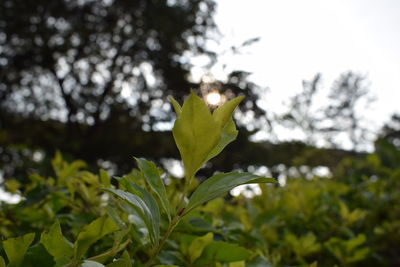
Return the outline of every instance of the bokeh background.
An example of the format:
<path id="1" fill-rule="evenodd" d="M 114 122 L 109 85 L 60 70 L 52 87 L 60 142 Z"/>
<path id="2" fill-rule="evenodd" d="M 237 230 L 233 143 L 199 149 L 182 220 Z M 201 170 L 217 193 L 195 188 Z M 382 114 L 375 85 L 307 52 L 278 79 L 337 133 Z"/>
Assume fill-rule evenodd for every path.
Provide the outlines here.
<path id="1" fill-rule="evenodd" d="M 400 146 L 398 105 L 400 80 L 399 55 L 400 36 L 398 31 L 400 6 L 395 0 L 366 3 L 362 1 L 322 3 L 315 1 L 219 1 L 203 0 L 191 1 L 61 0 L 45 1 L 2 0 L 0 8 L 0 177 L 2 181 L 13 179 L 23 183 L 29 173 L 51 174 L 50 161 L 58 150 L 68 159 L 84 159 L 92 169 L 103 168 L 116 175 L 129 171 L 133 166 L 133 155 L 155 160 L 179 177 L 182 171 L 178 161 L 179 156 L 170 132 L 174 116 L 166 97 L 171 95 L 181 102 L 192 88 L 210 102 L 211 109 L 220 101 L 240 95 L 246 96 L 235 116 L 240 129 L 239 139 L 201 171 L 200 178 L 219 170 L 243 169 L 277 177 L 284 185 L 287 174 L 292 167 L 328 176 L 344 157 L 362 157 L 374 151 L 374 141 L 382 139 L 388 140 L 397 150 Z"/>

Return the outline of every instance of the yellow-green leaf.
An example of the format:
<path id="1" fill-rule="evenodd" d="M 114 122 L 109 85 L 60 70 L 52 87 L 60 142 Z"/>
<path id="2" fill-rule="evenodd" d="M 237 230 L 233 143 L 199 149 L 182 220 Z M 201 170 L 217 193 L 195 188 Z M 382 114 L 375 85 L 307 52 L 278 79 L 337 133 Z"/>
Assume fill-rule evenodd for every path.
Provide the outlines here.
<path id="1" fill-rule="evenodd" d="M 173 135 L 176 143 L 181 155 L 184 165 L 186 178 L 190 178 L 194 176 L 196 172 L 200 169 L 207 159 L 210 153 L 218 143 L 220 139 L 220 125 L 213 117 L 205 102 L 193 92 L 192 92 L 183 105 L 181 113 L 176 120 L 173 129 Z"/>
<path id="2" fill-rule="evenodd" d="M 105 188 L 109 188 L 111 186 L 110 179 L 109 175 L 108 174 L 104 169 L 100 169 L 100 181 L 101 183 Z"/>
<path id="3" fill-rule="evenodd" d="M 182 108 L 178 102 L 171 96 L 168 97 L 173 106 L 174 109 L 176 114 L 177 114 L 178 117 L 181 114 Z"/>
<path id="4" fill-rule="evenodd" d="M 229 267 L 245 267 L 246 265 L 245 266 L 245 261 L 236 261 L 238 262 L 233 262 L 229 263 Z"/>
<path id="5" fill-rule="evenodd" d="M 72 244 L 67 241 L 62 234 L 60 225 L 58 221 L 56 221 L 49 230 L 42 233 L 40 241 L 44 246 L 49 253 L 49 254 L 53 256 L 56 261 L 62 258 L 68 258 L 72 257 L 74 252 Z"/>
<path id="6" fill-rule="evenodd" d="M 213 118 L 219 123 L 220 127 L 220 129 L 224 128 L 228 121 L 231 117 L 234 110 L 244 98 L 244 96 L 240 96 L 233 99 L 224 103 L 224 104 L 218 107 L 213 113 Z"/>
<path id="7" fill-rule="evenodd" d="M 207 161 L 218 155 L 228 144 L 235 140 L 238 134 L 235 124 L 232 118 L 230 118 L 222 130 L 220 136 L 221 134 L 220 139 L 218 143 L 209 154 L 207 157 L 206 161 Z"/>
<path id="8" fill-rule="evenodd" d="M 23 261 L 25 254 L 33 240 L 35 236 L 35 234 L 33 233 L 29 233 L 15 238 L 8 238 L 7 240 L 3 241 L 3 247 L 8 258 L 9 263 L 7 267 L 19 267 Z"/>
<path id="9" fill-rule="evenodd" d="M 75 243 L 74 249 L 75 259 L 80 259 L 85 253 L 91 245 L 100 239 L 104 236 L 117 230 L 118 230 L 118 227 L 111 218 L 104 216 L 95 220 L 85 227 L 83 231 L 79 233 L 79 234 Z"/>
<path id="10" fill-rule="evenodd" d="M 192 242 L 188 249 L 189 259 L 190 257 L 190 262 L 193 263 L 202 253 L 204 248 L 213 241 L 213 233 L 209 233 L 205 235 L 200 237 L 195 238 Z"/>
<path id="11" fill-rule="evenodd" d="M 0 267 L 6 267 L 5 261 L 4 260 L 2 256 L 0 256 Z"/>
<path id="12" fill-rule="evenodd" d="M 219 241 L 217 242 L 213 242 L 206 247 L 203 251 L 201 258 L 202 259 L 221 262 L 233 262 L 242 261 L 248 259 L 251 255 L 250 251 L 246 249 L 235 244 L 231 244 L 223 241 Z"/>

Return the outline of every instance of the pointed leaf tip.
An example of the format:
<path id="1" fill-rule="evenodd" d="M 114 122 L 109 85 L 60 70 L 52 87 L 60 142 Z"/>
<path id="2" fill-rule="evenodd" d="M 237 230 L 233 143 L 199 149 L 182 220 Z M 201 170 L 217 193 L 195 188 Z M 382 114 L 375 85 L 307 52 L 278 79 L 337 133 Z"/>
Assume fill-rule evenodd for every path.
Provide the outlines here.
<path id="1" fill-rule="evenodd" d="M 225 127 L 232 115 L 235 109 L 240 103 L 244 98 L 244 96 L 240 96 L 226 102 L 222 105 L 215 109 L 213 113 L 213 117 L 218 123 L 219 121 L 220 127 L 221 129 Z"/>
<path id="2" fill-rule="evenodd" d="M 182 109 L 182 108 L 178 102 L 171 96 L 168 97 L 168 98 L 172 105 L 176 114 L 178 115 L 176 116 L 180 116 Z"/>

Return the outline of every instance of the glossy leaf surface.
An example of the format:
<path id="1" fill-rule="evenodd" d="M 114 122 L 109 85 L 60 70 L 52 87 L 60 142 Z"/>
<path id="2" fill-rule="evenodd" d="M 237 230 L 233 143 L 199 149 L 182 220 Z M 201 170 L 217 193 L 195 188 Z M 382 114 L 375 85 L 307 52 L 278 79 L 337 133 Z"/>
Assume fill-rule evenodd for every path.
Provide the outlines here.
<path id="1" fill-rule="evenodd" d="M 229 191 L 235 187 L 239 185 L 253 183 L 277 183 L 276 179 L 270 178 L 266 178 L 255 175 L 249 173 L 235 172 L 231 172 L 227 173 L 220 173 L 213 176 L 208 179 L 201 184 L 193 193 L 190 197 L 188 205 L 186 209 L 186 213 L 190 211 L 194 208 L 203 204 L 208 201 L 217 197 Z"/>
<path id="2" fill-rule="evenodd" d="M 135 158 L 141 171 L 142 171 L 145 178 L 147 182 L 150 186 L 151 188 L 156 194 L 160 200 L 161 204 L 169 219 L 170 221 L 171 215 L 171 209 L 169 201 L 167 196 L 166 189 L 161 178 L 158 170 L 156 166 L 153 162 L 143 159 L 139 158 Z"/>

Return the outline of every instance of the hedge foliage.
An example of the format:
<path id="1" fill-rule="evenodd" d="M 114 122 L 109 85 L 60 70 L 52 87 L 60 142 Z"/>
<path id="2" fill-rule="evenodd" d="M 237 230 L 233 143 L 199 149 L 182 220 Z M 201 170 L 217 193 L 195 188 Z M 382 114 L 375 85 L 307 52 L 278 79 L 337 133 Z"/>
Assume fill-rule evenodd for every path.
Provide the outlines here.
<path id="1" fill-rule="evenodd" d="M 29 176 L 30 183 L 22 186 L 13 180 L 6 181 L 6 187 L 9 192 L 22 195 L 23 200 L 16 204 L 0 203 L 0 234 L 3 240 L 0 247 L 0 266 L 154 266 L 227 266 L 231 267 L 250 266 L 399 266 L 398 246 L 400 242 L 400 164 L 397 160 L 400 156 L 400 151 L 383 139 L 376 143 L 376 151 L 362 159 L 347 158 L 336 167 L 329 177 L 307 176 L 287 177 L 286 186 L 277 186 L 273 179 L 240 172 L 218 173 L 201 183 L 192 178 L 203 163 L 220 152 L 225 145 L 234 139 L 235 128 L 230 116 L 239 100 L 231 100 L 224 116 L 204 110 L 199 98 L 192 94 L 182 107 L 177 103 L 173 103 L 179 119 L 182 123 L 175 123 L 174 135 L 181 153 L 187 176 L 182 179 L 174 178 L 145 159 L 136 159 L 136 168 L 126 175 L 112 179 L 104 169 L 96 173 L 86 170 L 86 163 L 79 160 L 71 162 L 65 162 L 59 152 L 52 161 L 54 176 L 46 178 L 34 173 Z M 194 152 L 197 140 L 186 139 L 185 135 L 190 127 L 209 129 L 210 122 L 224 122 L 212 126 L 219 130 L 216 137 L 201 140 L 202 144 L 210 142 Z M 251 198 L 242 195 L 226 197 L 226 192 L 239 184 L 260 183 L 261 193 Z M 195 112 L 205 112 L 208 123 L 198 123 L 205 118 Z M 196 117 L 194 124 L 190 115 Z"/>

